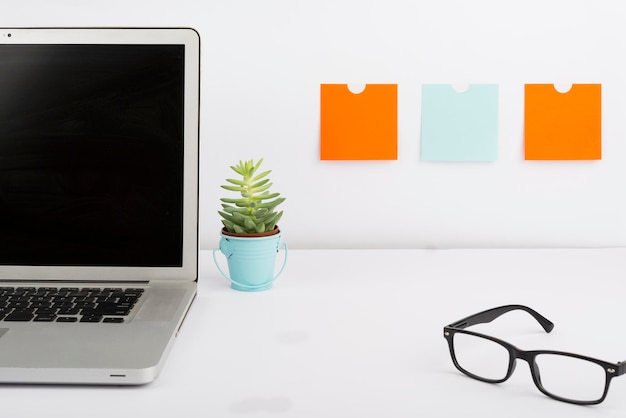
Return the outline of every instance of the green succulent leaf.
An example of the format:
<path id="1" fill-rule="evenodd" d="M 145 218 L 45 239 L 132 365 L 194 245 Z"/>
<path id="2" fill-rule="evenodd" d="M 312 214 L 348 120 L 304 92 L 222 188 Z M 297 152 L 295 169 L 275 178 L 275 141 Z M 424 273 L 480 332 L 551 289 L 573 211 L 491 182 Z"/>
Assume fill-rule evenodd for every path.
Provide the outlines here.
<path id="1" fill-rule="evenodd" d="M 255 182 L 267 176 L 271 173 L 272 170 L 268 170 L 254 177 L 254 178 L 250 181 Z"/>
<path id="2" fill-rule="evenodd" d="M 275 212 L 271 212 L 261 218 L 257 218 L 261 221 L 266 224 L 276 223 L 276 219 L 279 214 Z"/>
<path id="3" fill-rule="evenodd" d="M 282 218 L 283 212 L 282 210 L 281 212 L 279 212 L 273 222 L 266 226 L 267 229 L 265 230 L 273 230 L 276 225 L 281 218 Z"/>
<path id="4" fill-rule="evenodd" d="M 251 190 L 252 193 L 258 193 L 263 192 L 267 190 L 271 187 L 272 184 L 271 183 L 263 186 L 257 187 L 252 187 Z"/>
<path id="5" fill-rule="evenodd" d="M 248 190 L 246 187 L 240 186 L 236 186 L 222 185 L 224 186 L 220 186 L 224 189 L 237 192 L 244 192 Z"/>
<path id="6" fill-rule="evenodd" d="M 253 184 L 251 187 L 254 189 L 258 188 L 266 184 L 270 181 L 270 179 L 266 179 L 261 181 L 260 181 Z M 271 183 L 270 184 L 271 186 Z"/>
<path id="7" fill-rule="evenodd" d="M 249 201 L 248 199 L 240 198 L 236 199 L 222 198 L 221 201 L 225 203 L 235 204 L 236 205 L 242 207 L 248 207 L 249 205 Z"/>
<path id="8" fill-rule="evenodd" d="M 242 176 L 246 175 L 245 174 L 244 171 L 243 171 L 241 166 L 241 162 L 240 161 L 240 165 L 236 166 L 230 166 L 230 168 L 238 174 Z"/>
<path id="9" fill-rule="evenodd" d="M 247 183 L 241 180 L 233 179 L 226 179 L 226 181 L 232 184 L 233 184 L 241 186 L 247 186 Z M 224 187 L 223 185 L 222 187 Z"/>
<path id="10" fill-rule="evenodd" d="M 234 224 L 231 222 L 225 219 L 223 219 L 222 222 L 224 226 L 225 226 L 228 231 L 233 232 L 234 232 Z"/>
<path id="11" fill-rule="evenodd" d="M 244 224 L 244 226 L 248 229 L 256 230 L 256 225 L 254 221 L 249 217 L 245 217 Z"/>
<path id="12" fill-rule="evenodd" d="M 245 215 L 242 214 L 237 212 L 233 212 L 232 214 L 233 218 L 233 222 L 238 223 L 236 224 L 244 225 L 245 221 Z"/>
<path id="13" fill-rule="evenodd" d="M 244 208 L 234 207 L 226 206 L 228 207 L 224 207 L 224 211 L 230 214 L 237 212 L 237 213 L 244 214 L 244 215 L 249 213 L 250 210 L 248 208 Z"/>
<path id="14" fill-rule="evenodd" d="M 270 193 L 272 194 L 266 193 L 268 194 L 263 194 L 259 196 L 258 197 L 259 200 L 267 200 L 275 198 L 281 195 L 279 194 L 281 193 Z"/>
<path id="15" fill-rule="evenodd" d="M 267 208 L 262 208 L 255 210 L 253 214 L 255 217 L 259 218 L 264 216 L 269 212 Z"/>
<path id="16" fill-rule="evenodd" d="M 269 202 L 265 202 L 261 204 L 258 205 L 259 208 L 267 208 L 268 210 L 272 210 L 280 204 L 285 201 L 285 198 L 278 198 L 274 200 Z"/>
<path id="17" fill-rule="evenodd" d="M 230 213 L 221 212 L 223 211 L 218 211 L 218 212 L 222 217 L 225 220 L 231 223 L 234 222 L 233 219 L 232 215 L 228 214 Z"/>

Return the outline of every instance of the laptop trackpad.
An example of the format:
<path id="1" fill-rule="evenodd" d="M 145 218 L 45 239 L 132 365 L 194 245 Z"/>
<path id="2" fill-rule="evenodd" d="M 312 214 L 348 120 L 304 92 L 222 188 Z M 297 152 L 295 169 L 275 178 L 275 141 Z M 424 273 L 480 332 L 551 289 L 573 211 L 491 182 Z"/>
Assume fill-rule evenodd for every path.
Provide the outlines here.
<path id="1" fill-rule="evenodd" d="M 146 298 L 145 302 L 135 316 L 135 320 L 142 321 L 169 321 L 173 320 L 177 309 L 180 308 L 180 303 L 181 299 L 186 293 L 184 290 L 152 288 Z"/>

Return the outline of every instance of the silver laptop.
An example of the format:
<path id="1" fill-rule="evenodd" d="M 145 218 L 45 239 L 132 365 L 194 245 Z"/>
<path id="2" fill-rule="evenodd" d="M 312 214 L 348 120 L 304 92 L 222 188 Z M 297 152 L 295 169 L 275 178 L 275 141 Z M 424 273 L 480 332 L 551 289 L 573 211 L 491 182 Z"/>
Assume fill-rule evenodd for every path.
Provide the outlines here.
<path id="1" fill-rule="evenodd" d="M 158 376 L 196 293 L 198 268 L 199 35 L 192 29 L 52 28 L 0 28 L 0 383 L 117 384 L 146 384 Z"/>

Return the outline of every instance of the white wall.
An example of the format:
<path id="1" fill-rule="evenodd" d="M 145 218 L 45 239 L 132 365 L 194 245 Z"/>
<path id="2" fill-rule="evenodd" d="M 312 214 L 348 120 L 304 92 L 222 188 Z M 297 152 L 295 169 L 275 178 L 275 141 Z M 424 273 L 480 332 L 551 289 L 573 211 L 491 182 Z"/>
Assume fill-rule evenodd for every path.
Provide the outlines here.
<path id="1" fill-rule="evenodd" d="M 16 1 L 0 0 L 0 26 L 193 26 L 202 36 L 202 111 L 201 247 L 212 248 L 218 241 L 220 184 L 230 174 L 228 166 L 242 159 L 265 157 L 265 168 L 272 168 L 275 189 L 287 197 L 282 232 L 292 248 L 331 247 L 427 247 L 626 246 L 626 204 L 623 182 L 626 177 L 626 63 L 623 46 L 626 35 L 621 0 L 529 0 L 513 2 L 498 0 L 308 0 L 194 0 Z M 420 87 L 422 83 L 454 83 L 461 82 L 500 84 L 499 159 L 492 163 L 426 163 L 419 159 Z M 601 83 L 603 91 L 603 159 L 599 161 L 532 162 L 523 160 L 523 87 L 525 83 Z M 398 83 L 399 160 L 395 161 L 332 162 L 319 160 L 319 83 Z"/>

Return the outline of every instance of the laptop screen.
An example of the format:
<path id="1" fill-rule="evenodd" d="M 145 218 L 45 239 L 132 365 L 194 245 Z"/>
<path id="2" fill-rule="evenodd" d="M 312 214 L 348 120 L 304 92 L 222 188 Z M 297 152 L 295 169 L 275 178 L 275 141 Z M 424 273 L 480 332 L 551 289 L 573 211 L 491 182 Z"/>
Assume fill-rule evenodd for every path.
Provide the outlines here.
<path id="1" fill-rule="evenodd" d="M 57 266 L 109 266 L 140 267 L 181 266 L 183 262 L 183 196 L 185 47 L 181 45 L 61 44 L 0 44 L 0 265 Z"/>

